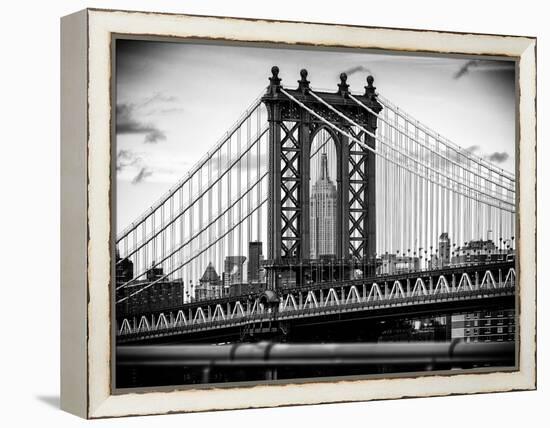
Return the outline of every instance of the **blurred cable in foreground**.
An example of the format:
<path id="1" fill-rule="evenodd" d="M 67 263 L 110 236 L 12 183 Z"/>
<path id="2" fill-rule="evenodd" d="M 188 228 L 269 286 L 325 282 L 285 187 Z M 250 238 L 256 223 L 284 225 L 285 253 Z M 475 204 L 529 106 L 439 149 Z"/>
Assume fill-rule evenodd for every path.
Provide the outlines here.
<path id="1" fill-rule="evenodd" d="M 432 365 L 443 364 L 468 364 L 501 363 L 505 365 L 514 364 L 515 346 L 513 342 L 491 342 L 469 343 L 459 340 L 449 342 L 414 342 L 378 343 L 289 344 L 268 342 L 219 345 L 155 345 L 117 346 L 117 366 L 144 366 L 269 366 L 334 365 L 377 365 L 428 364 Z"/>

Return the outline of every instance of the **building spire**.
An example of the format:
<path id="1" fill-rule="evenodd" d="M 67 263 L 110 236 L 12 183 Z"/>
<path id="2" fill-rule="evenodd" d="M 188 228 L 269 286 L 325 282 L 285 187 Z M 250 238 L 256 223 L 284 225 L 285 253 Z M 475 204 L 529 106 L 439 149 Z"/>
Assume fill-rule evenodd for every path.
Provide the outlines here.
<path id="1" fill-rule="evenodd" d="M 323 180 L 327 180 L 329 179 L 328 172 L 327 155 L 326 153 L 322 153 L 321 156 L 321 175 L 320 179 Z"/>

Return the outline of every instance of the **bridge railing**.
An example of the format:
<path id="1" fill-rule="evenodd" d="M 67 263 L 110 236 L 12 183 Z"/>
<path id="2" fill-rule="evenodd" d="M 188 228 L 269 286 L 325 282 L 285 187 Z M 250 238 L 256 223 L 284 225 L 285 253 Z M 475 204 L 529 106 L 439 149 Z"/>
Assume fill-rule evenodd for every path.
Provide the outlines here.
<path id="1" fill-rule="evenodd" d="M 169 332 L 175 334 L 208 329 L 212 330 L 217 328 L 304 317 L 335 313 L 341 313 L 359 310 L 372 310 L 382 308 L 396 308 L 406 305 L 440 302 L 457 299 L 469 299 L 477 297 L 489 297 L 503 294 L 507 290 L 499 289 L 493 290 L 473 290 L 457 292 L 445 292 L 423 296 L 411 296 L 375 299 L 371 300 L 356 300 L 341 304 L 337 303 L 331 303 L 303 308 L 288 308 L 273 312 L 261 307 L 253 314 L 248 313 L 231 315 L 224 319 L 216 316 L 195 319 L 191 322 L 159 322 L 160 318 L 154 323 L 141 319 L 137 328 L 133 328 L 128 324 L 123 323 L 118 333 L 119 337 L 131 337 L 154 336 L 163 332 Z"/>
<path id="2" fill-rule="evenodd" d="M 361 287 L 365 284 L 393 282 L 397 279 L 406 280 L 416 280 L 418 276 L 426 278 L 442 275 L 449 275 L 487 269 L 506 271 L 513 265 L 514 259 L 500 257 L 489 262 L 473 262 L 454 264 L 443 267 L 437 267 L 408 269 L 390 273 L 376 274 L 362 264 L 353 262 L 333 263 L 334 267 L 349 269 L 362 268 L 366 275 L 356 277 L 352 276 L 347 279 L 342 279 L 336 274 L 333 280 L 323 278 L 318 281 L 306 281 L 302 284 L 290 283 L 279 283 L 279 291 L 284 294 L 304 292 L 332 287 L 351 286 Z M 118 306 L 121 316 L 132 316 L 139 315 L 144 312 L 168 312 L 201 306 L 211 306 L 232 304 L 237 301 L 245 301 L 255 298 L 255 294 L 249 291 L 245 291 L 240 294 L 211 297 L 196 298 L 188 302 L 178 301 L 174 299 L 165 302 L 157 298 L 154 303 L 139 294 L 127 300 L 123 306 Z M 296 269 L 301 278 L 300 268 L 312 268 L 329 269 L 329 265 L 316 260 L 306 260 L 301 264 L 287 260 L 289 269 Z M 176 283 L 159 281 L 155 286 L 173 288 Z M 148 286 L 148 282 L 137 283 L 136 288 Z M 265 289 L 265 282 L 262 287 L 256 288 L 258 292 Z"/>
<path id="3" fill-rule="evenodd" d="M 415 281 L 405 280 L 397 280 L 389 284 L 382 282 L 369 284 L 359 288 L 355 285 L 343 285 L 300 292 L 288 292 L 282 294 L 277 310 L 267 309 L 258 297 L 253 301 L 237 301 L 224 305 L 220 304 L 200 306 L 173 312 L 138 316 L 130 320 L 126 318 L 121 321 L 117 328 L 119 338 L 133 338 L 169 332 L 174 334 L 205 329 L 212 329 L 239 324 L 315 315 L 337 311 L 344 312 L 374 309 L 382 307 L 396 307 L 461 299 L 484 298 L 513 292 L 516 279 L 515 270 L 512 266 L 505 274 L 501 270 L 497 276 L 490 270 L 473 274 L 463 273 L 449 280 L 447 276 L 441 275 L 428 283 L 419 276 Z"/>

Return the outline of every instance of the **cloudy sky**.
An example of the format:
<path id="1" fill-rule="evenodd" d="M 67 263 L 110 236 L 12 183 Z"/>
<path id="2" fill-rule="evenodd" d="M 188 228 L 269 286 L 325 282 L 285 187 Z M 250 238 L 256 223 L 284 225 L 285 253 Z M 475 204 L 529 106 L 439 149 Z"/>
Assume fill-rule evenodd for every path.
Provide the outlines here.
<path id="1" fill-rule="evenodd" d="M 301 68 L 307 68 L 312 87 L 335 90 L 341 71 L 347 72 L 351 91 L 362 91 L 367 74 L 373 74 L 378 92 L 425 124 L 462 147 L 469 148 L 477 155 L 491 160 L 508 171 L 514 171 L 515 117 L 514 64 L 506 61 L 475 61 L 464 59 L 390 55 L 358 52 L 263 48 L 165 42 L 119 41 L 117 45 L 116 81 L 117 215 L 117 229 L 121 230 L 156 201 L 193 166 L 238 118 L 245 109 L 266 87 L 272 65 L 279 65 L 283 85 L 294 88 Z"/>

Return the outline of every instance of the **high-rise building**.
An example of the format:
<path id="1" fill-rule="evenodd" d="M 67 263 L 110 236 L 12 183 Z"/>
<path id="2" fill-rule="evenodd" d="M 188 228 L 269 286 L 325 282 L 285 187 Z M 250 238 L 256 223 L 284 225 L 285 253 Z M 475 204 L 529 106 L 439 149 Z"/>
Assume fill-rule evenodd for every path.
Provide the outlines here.
<path id="1" fill-rule="evenodd" d="M 337 190 L 328 173 L 327 154 L 322 152 L 321 157 L 321 163 L 320 174 L 311 191 L 310 198 L 310 255 L 312 259 L 317 259 L 323 256 L 330 256 L 336 254 L 336 241 L 335 237 L 336 231 L 337 207 Z"/>
<path id="2" fill-rule="evenodd" d="M 258 241 L 253 242 L 249 242 L 248 263 L 248 282 L 256 282 L 260 281 L 260 262 L 262 255 L 262 242 Z"/>
<path id="3" fill-rule="evenodd" d="M 451 250 L 451 245 L 449 236 L 447 232 L 445 232 L 440 235 L 439 240 L 439 255 L 440 267 L 445 267 L 450 264 Z"/>
<path id="4" fill-rule="evenodd" d="M 451 255 L 451 244 L 449 234 L 446 232 L 444 232 L 439 236 L 438 245 L 435 253 L 430 254 L 428 261 L 428 269 L 439 269 L 450 266 L 452 260 Z"/>
<path id="5" fill-rule="evenodd" d="M 243 282 L 243 265 L 247 258 L 243 256 L 226 256 L 224 263 L 224 287 L 229 288 L 230 285 L 235 284 L 239 284 Z"/>

